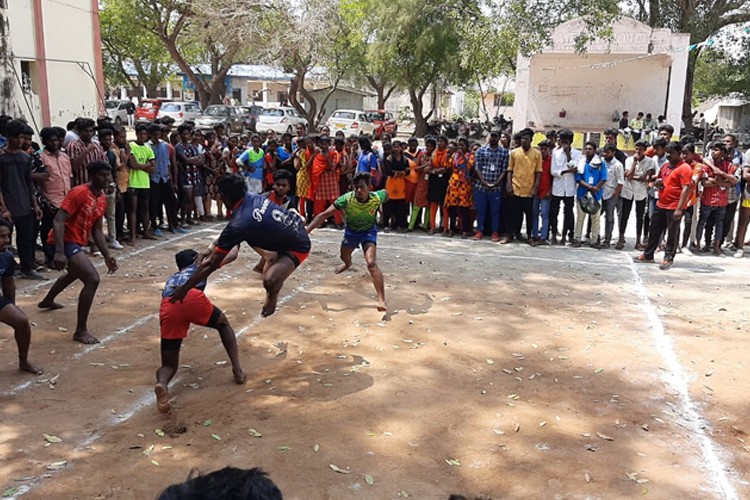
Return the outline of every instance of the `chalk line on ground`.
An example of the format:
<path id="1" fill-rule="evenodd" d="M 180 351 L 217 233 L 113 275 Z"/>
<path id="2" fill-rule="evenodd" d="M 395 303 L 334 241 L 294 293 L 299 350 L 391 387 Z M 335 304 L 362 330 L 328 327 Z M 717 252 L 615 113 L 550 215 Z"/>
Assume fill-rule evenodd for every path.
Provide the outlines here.
<path id="1" fill-rule="evenodd" d="M 664 377 L 666 382 L 677 392 L 686 428 L 691 431 L 691 436 L 696 436 L 706 468 L 709 472 L 711 482 L 721 497 L 727 500 L 739 500 L 739 495 L 730 481 L 726 471 L 732 468 L 728 465 L 724 464 L 721 459 L 717 447 L 706 430 L 708 428 L 707 421 L 702 415 L 689 393 L 688 377 L 677 357 L 672 340 L 666 333 L 664 326 L 633 261 L 629 258 L 629 264 L 637 292 L 641 299 L 641 307 L 646 314 L 649 323 L 653 341 L 659 353 L 665 362 L 667 370 Z"/>

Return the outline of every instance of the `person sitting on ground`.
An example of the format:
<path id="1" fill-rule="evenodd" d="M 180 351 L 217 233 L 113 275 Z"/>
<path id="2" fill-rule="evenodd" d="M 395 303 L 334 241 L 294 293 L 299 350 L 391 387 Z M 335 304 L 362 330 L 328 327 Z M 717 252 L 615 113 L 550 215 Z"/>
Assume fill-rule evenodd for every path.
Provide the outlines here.
<path id="1" fill-rule="evenodd" d="M 43 370 L 28 361 L 28 354 L 31 336 L 31 325 L 26 315 L 15 303 L 16 289 L 14 275 L 16 264 L 14 257 L 8 249 L 11 238 L 11 223 L 0 217 L 0 278 L 2 295 L 0 295 L 0 322 L 13 328 L 19 356 L 19 370 L 38 375 L 42 374 Z"/>
<path id="2" fill-rule="evenodd" d="M 230 221 L 220 234 L 218 239 L 200 254 L 198 269 L 186 283 L 176 288 L 170 299 L 173 302 L 182 301 L 195 285 L 207 279 L 209 275 L 217 269 L 228 252 L 244 241 L 265 257 L 266 263 L 263 275 L 263 285 L 266 291 L 266 298 L 261 313 L 262 317 L 270 316 L 275 312 L 280 291 L 285 281 L 298 266 L 308 258 L 311 247 L 309 237 L 305 229 L 303 219 L 297 214 L 274 203 L 270 199 L 247 192 L 247 186 L 241 176 L 226 174 L 219 179 L 218 186 L 226 207 L 232 209 Z"/>
<path id="3" fill-rule="evenodd" d="M 88 331 L 88 317 L 100 279 L 96 269 L 82 250 L 93 236 L 93 240 L 105 259 L 109 274 L 116 272 L 118 267 L 115 257 L 110 254 L 102 227 L 102 219 L 106 210 L 106 201 L 103 191 L 112 181 L 112 171 L 108 161 L 95 161 L 88 165 L 87 172 L 90 182 L 73 188 L 65 197 L 55 216 L 47 241 L 48 260 L 54 268 L 60 270 L 67 269 L 67 272 L 58 278 L 38 306 L 42 309 L 61 309 L 62 305 L 55 302 L 55 298 L 77 279 L 83 283 L 78 302 L 77 323 L 73 339 L 84 344 L 94 344 L 100 341 Z"/>
<path id="4" fill-rule="evenodd" d="M 225 468 L 206 475 L 199 475 L 194 478 L 192 470 L 186 482 L 170 486 L 159 495 L 158 500 L 181 500 L 188 499 L 215 500 L 284 500 L 281 491 L 262 469 L 258 468 L 246 470 L 230 467 Z"/>
<path id="5" fill-rule="evenodd" d="M 371 275 L 378 298 L 378 311 L 387 311 L 384 288 L 383 275 L 377 264 L 376 246 L 377 242 L 377 227 L 376 214 L 381 205 L 387 201 L 388 197 L 386 190 L 371 192 L 370 187 L 371 179 L 368 173 L 359 173 L 353 178 L 354 190 L 341 196 L 327 209 L 316 217 L 306 228 L 309 233 L 321 225 L 338 210 L 344 212 L 345 228 L 344 238 L 341 245 L 340 256 L 343 263 L 336 270 L 336 275 L 351 267 L 353 251 L 361 245 L 363 250 L 368 269 Z"/>
<path id="6" fill-rule="evenodd" d="M 218 331 L 223 345 L 230 359 L 235 382 L 240 385 L 246 381 L 246 377 L 240 365 L 235 334 L 225 314 L 208 299 L 204 292 L 206 281 L 196 283 L 194 287 L 188 291 L 183 301 L 173 304 L 169 299 L 176 288 L 188 281 L 198 268 L 194 261 L 198 255 L 195 250 L 187 249 L 179 252 L 174 256 L 179 271 L 170 276 L 163 291 L 160 309 L 161 353 L 162 365 L 156 372 L 156 384 L 154 390 L 156 395 L 158 412 L 168 413 L 171 409 L 168 385 L 179 368 L 179 353 L 183 339 L 186 338 L 191 324 L 213 328 Z M 239 245 L 226 255 L 220 265 L 224 266 L 234 261 L 239 253 Z"/>

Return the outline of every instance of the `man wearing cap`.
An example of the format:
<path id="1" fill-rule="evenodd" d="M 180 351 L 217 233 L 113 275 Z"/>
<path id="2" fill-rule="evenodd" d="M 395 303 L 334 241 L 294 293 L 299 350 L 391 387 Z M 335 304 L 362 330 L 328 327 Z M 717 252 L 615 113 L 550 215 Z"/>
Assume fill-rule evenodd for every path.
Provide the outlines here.
<path id="1" fill-rule="evenodd" d="M 574 240 L 573 246 L 577 248 L 581 246 L 581 238 L 586 214 L 581 206 L 581 200 L 590 194 L 597 202 L 601 203 L 603 193 L 602 189 L 607 180 L 607 169 L 602 167 L 602 161 L 596 153 L 597 145 L 590 141 L 585 143 L 584 154 L 580 159 L 576 176 L 576 182 L 578 186 L 577 195 L 577 216 Z M 599 249 L 600 211 L 590 214 L 592 225 L 590 247 Z"/>
<path id="2" fill-rule="evenodd" d="M 478 149 L 475 155 L 475 172 L 476 176 L 473 185 L 473 196 L 477 211 L 477 230 L 473 238 L 475 240 L 481 240 L 483 233 L 486 219 L 489 215 L 492 231 L 492 242 L 500 241 L 499 232 L 502 184 L 505 179 L 509 160 L 508 150 L 499 145 L 499 133 L 491 130 L 488 143 Z"/>

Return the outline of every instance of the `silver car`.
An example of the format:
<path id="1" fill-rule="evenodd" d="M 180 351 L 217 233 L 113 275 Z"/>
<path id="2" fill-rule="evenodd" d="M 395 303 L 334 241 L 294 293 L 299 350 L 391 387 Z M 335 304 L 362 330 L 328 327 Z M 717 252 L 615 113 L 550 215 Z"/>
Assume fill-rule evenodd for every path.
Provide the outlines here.
<path id="1" fill-rule="evenodd" d="M 106 100 L 105 103 L 106 114 L 110 117 L 115 124 L 119 126 L 128 123 L 127 107 L 130 101 L 124 100 Z"/>
<path id="2" fill-rule="evenodd" d="M 192 102 L 166 102 L 162 104 L 157 115 L 157 118 L 170 117 L 174 120 L 174 126 L 179 126 L 187 121 L 191 121 L 195 122 L 201 114 L 201 110 L 199 106 Z"/>
<path id="3" fill-rule="evenodd" d="M 297 125 L 301 123 L 307 127 L 308 123 L 306 119 L 299 114 L 295 108 L 289 107 L 272 108 L 264 109 L 258 118 L 256 128 L 261 132 L 272 130 L 279 134 L 284 133 L 294 134 Z"/>
<path id="4" fill-rule="evenodd" d="M 241 133 L 244 129 L 244 115 L 239 107 L 223 105 L 209 105 L 195 121 L 198 129 L 203 130 L 209 130 L 220 124 L 224 126 L 227 133 Z"/>

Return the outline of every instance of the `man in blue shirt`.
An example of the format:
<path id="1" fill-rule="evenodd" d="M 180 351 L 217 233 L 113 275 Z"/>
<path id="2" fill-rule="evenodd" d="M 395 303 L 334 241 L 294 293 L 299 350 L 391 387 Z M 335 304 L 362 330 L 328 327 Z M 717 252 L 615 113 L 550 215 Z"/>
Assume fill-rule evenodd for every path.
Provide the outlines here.
<path id="1" fill-rule="evenodd" d="M 161 140 L 162 132 L 162 125 L 156 124 L 149 126 L 148 131 L 150 138 L 149 144 L 154 152 L 156 167 L 156 171 L 150 174 L 151 185 L 150 194 L 150 212 L 151 226 L 155 235 L 159 237 L 163 235 L 157 224 L 157 218 L 161 218 L 162 206 L 166 206 L 167 217 L 170 231 L 184 233 L 188 232 L 179 226 L 177 218 L 177 201 L 175 189 L 175 182 L 177 175 L 177 167 L 170 152 L 169 145 Z"/>
<path id="2" fill-rule="evenodd" d="M 473 185 L 473 194 L 477 212 L 477 230 L 473 238 L 475 240 L 480 240 L 483 234 L 486 218 L 490 217 L 492 236 L 492 242 L 500 242 L 499 230 L 502 195 L 502 186 L 507 174 L 509 158 L 509 151 L 499 145 L 499 135 L 498 131 L 491 131 L 489 138 L 489 143 L 479 148 L 475 155 L 475 171 L 476 175 Z"/>
<path id="3" fill-rule="evenodd" d="M 596 154 L 597 145 L 590 141 L 585 143 L 584 154 L 580 160 L 576 174 L 577 194 L 577 217 L 573 247 L 580 247 L 583 228 L 587 213 L 581 208 L 581 200 L 590 195 L 597 201 L 601 203 L 603 193 L 602 189 L 607 180 L 607 169 L 603 167 L 602 159 Z M 599 249 L 599 241 L 600 221 L 601 211 L 590 215 L 592 224 L 591 241 L 591 247 Z"/>

